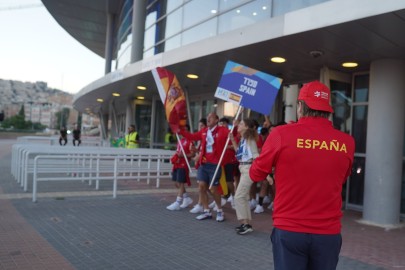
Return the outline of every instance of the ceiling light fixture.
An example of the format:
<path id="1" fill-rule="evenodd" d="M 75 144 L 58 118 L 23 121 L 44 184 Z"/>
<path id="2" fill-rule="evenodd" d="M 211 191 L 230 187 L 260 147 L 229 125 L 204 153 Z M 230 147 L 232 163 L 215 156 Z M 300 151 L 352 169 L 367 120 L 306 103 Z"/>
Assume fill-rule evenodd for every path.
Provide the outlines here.
<path id="1" fill-rule="evenodd" d="M 197 79 L 200 77 L 198 75 L 194 74 L 187 74 L 187 77 L 191 79 Z"/>
<path id="2" fill-rule="evenodd" d="M 140 90 L 145 90 L 148 89 L 144 86 L 137 86 L 137 89 Z"/>
<path id="3" fill-rule="evenodd" d="M 117 97 L 121 96 L 120 95 L 120 94 L 115 92 L 111 94 L 114 96 Z"/>
<path id="4" fill-rule="evenodd" d="M 137 96 L 139 97 L 135 97 L 139 100 L 144 100 L 146 98 L 142 96 Z"/>
<path id="5" fill-rule="evenodd" d="M 358 63 L 354 62 L 346 62 L 342 63 L 342 66 L 348 68 L 353 68 L 358 66 Z"/>
<path id="6" fill-rule="evenodd" d="M 273 57 L 269 60 L 271 60 L 271 62 L 278 63 L 282 63 L 286 62 L 286 59 L 282 57 Z"/>
<path id="7" fill-rule="evenodd" d="M 97 98 L 97 102 L 102 102 L 105 101 L 101 98 Z"/>

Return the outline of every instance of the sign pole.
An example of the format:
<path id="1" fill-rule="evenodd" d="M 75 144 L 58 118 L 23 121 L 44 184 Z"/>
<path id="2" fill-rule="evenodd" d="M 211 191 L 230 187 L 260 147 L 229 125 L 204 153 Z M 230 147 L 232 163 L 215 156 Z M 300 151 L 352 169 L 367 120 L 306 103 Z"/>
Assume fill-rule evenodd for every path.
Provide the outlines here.
<path id="1" fill-rule="evenodd" d="M 220 165 L 221 163 L 226 150 L 226 148 L 228 144 L 230 139 L 228 135 L 228 137 L 224 147 L 220 158 L 215 171 L 212 179 L 211 180 L 210 184 L 209 189 L 211 189 L 215 178 L 221 165 Z M 234 118 L 235 119 L 237 119 L 238 118 L 242 108 L 243 107 L 239 105 L 238 109 Z M 234 126 L 233 124 L 230 131 L 231 134 L 233 132 Z"/>
<path id="2" fill-rule="evenodd" d="M 189 172 L 191 172 L 191 168 L 189 163 L 188 158 L 186 155 L 185 151 L 179 137 L 178 133 L 176 133 L 176 137 L 181 149 L 181 153 L 182 152 L 186 162 L 189 169 Z"/>

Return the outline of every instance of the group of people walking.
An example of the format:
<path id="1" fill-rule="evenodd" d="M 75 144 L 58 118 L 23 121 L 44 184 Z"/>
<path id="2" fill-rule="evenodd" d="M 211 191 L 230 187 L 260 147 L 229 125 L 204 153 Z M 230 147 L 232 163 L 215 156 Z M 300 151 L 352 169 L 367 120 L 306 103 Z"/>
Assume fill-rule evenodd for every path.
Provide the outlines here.
<path id="1" fill-rule="evenodd" d="M 183 137 L 181 141 L 188 160 L 196 156 L 197 179 L 199 190 L 199 200 L 189 212 L 199 214 L 196 219 L 203 220 L 212 218 L 212 210 L 216 211 L 216 221 L 221 222 L 225 220 L 222 208 L 228 200 L 236 211 L 237 217 L 241 224 L 236 228 L 237 234 L 245 234 L 253 231 L 251 223 L 251 210 L 255 210 L 256 214 L 264 211 L 256 211 L 260 206 L 263 210 L 263 198 L 259 197 L 260 204 L 252 203 L 256 198 L 256 187 L 250 179 L 248 173 L 253 160 L 257 157 L 265 139 L 259 137 L 257 130 L 258 125 L 257 121 L 248 118 L 233 121 L 234 128 L 231 133 L 228 127 L 230 121 L 225 118 L 219 119 L 216 113 L 209 113 L 206 118 L 200 120 L 199 130 L 191 134 L 188 129 L 179 132 Z M 192 202 L 185 190 L 184 184 L 189 173 L 187 168 L 185 159 L 179 144 L 173 159 L 173 178 L 179 191 L 176 201 L 167 207 L 168 210 L 178 210 L 188 207 Z M 225 176 L 228 194 L 225 199 L 219 181 L 222 174 Z M 209 204 L 209 194 L 214 198 L 213 203 Z M 225 151 L 221 162 L 222 166 L 218 166 L 223 151 Z M 192 142 L 199 141 L 198 150 Z M 266 193 L 269 185 L 262 184 Z M 270 123 L 266 121 L 265 128 L 269 128 Z M 265 197 L 270 198 L 265 194 L 259 194 Z"/>

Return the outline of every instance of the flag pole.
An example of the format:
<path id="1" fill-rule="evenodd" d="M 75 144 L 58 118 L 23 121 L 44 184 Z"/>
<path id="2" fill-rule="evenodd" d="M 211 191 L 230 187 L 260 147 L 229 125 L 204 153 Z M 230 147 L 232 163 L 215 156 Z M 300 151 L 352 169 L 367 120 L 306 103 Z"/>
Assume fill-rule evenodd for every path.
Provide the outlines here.
<path id="1" fill-rule="evenodd" d="M 224 147 L 221 155 L 215 171 L 210 183 L 209 188 L 210 189 L 211 189 L 215 178 L 221 165 L 220 165 L 224 156 L 227 147 L 230 140 L 229 136 L 228 136 Z M 235 119 L 237 119 L 238 118 L 242 108 L 243 107 L 239 105 L 238 109 L 234 118 Z M 233 123 L 230 132 L 231 134 L 233 131 L 234 127 Z"/>
<path id="2" fill-rule="evenodd" d="M 192 173 L 191 169 L 188 159 L 188 157 L 187 157 L 184 149 L 179 137 L 178 133 L 176 133 L 176 137 L 181 149 L 181 153 L 182 152 L 188 167 L 190 173 L 191 171 Z"/>

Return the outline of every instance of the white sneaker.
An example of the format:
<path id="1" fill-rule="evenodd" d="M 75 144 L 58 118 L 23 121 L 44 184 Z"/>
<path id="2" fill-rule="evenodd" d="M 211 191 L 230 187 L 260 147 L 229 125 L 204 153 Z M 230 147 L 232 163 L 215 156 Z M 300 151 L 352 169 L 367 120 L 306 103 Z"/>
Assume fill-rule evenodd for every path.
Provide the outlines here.
<path id="1" fill-rule="evenodd" d="M 209 212 L 204 212 L 195 218 L 198 220 L 203 220 L 210 219 L 212 218 L 212 214 Z"/>
<path id="2" fill-rule="evenodd" d="M 225 220 L 223 211 L 219 211 L 221 212 L 217 212 L 216 221 L 219 222 L 223 222 Z"/>
<path id="3" fill-rule="evenodd" d="M 213 202 L 209 204 L 209 208 L 212 209 L 214 210 L 212 211 L 218 211 L 218 208 L 214 200 Z M 227 202 L 227 200 L 223 198 L 221 198 L 221 206 L 224 206 Z"/>
<path id="4" fill-rule="evenodd" d="M 230 195 L 227 200 L 227 202 L 232 202 L 233 201 L 233 197 L 234 196 Z"/>
<path id="5" fill-rule="evenodd" d="M 265 212 L 264 211 L 263 206 L 262 206 L 258 204 L 255 209 L 254 212 L 255 213 L 257 214 Z"/>
<path id="6" fill-rule="evenodd" d="M 251 210 L 255 209 L 255 208 L 257 204 L 256 200 L 252 199 L 253 200 L 249 200 L 251 201 L 249 202 Z"/>
<path id="7" fill-rule="evenodd" d="M 180 204 L 176 201 L 175 202 L 166 207 L 166 209 L 173 211 L 182 209 L 180 208 Z"/>
<path id="8" fill-rule="evenodd" d="M 193 201 L 190 197 L 186 197 L 185 199 L 184 197 L 182 204 L 181 203 L 180 208 L 187 208 L 191 203 L 192 205 Z"/>
<path id="9" fill-rule="evenodd" d="M 268 207 L 268 209 L 270 209 L 274 211 L 273 204 L 273 203 L 272 201 Z"/>
<path id="10" fill-rule="evenodd" d="M 203 212 L 203 208 L 200 204 L 196 204 L 190 211 L 190 213 L 196 214 L 199 213 Z"/>
<path id="11" fill-rule="evenodd" d="M 263 199 L 263 204 L 269 204 L 271 201 L 269 197 L 270 196 L 265 196 Z"/>

